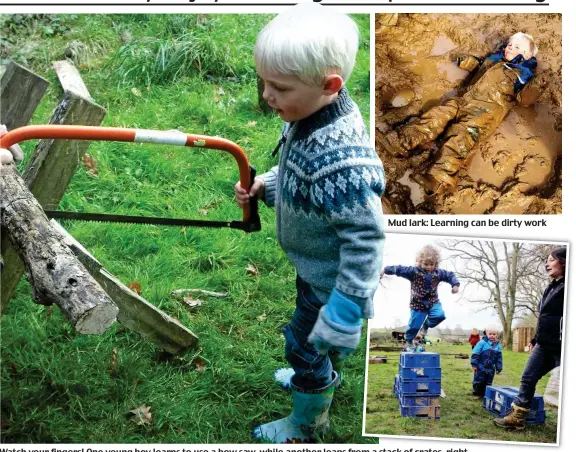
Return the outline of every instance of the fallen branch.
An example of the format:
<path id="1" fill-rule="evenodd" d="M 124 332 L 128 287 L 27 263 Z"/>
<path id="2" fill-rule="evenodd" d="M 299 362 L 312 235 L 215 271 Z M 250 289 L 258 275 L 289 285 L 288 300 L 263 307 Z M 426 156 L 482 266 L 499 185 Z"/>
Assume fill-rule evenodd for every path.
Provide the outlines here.
<path id="1" fill-rule="evenodd" d="M 47 305 L 56 304 L 65 314 L 77 332 L 84 334 L 98 334 L 107 330 L 116 319 L 118 308 L 77 259 L 67 246 L 61 242 L 59 234 L 53 230 L 39 203 L 29 191 L 13 164 L 0 166 L 0 189 L 2 193 L 0 200 L 1 224 L 6 230 L 11 243 L 24 263 L 28 278 L 33 288 L 33 298 L 36 303 Z"/>
<path id="2" fill-rule="evenodd" d="M 172 291 L 170 294 L 175 296 L 187 293 L 200 293 L 209 296 L 217 298 L 224 298 L 228 296 L 228 293 L 222 292 L 215 292 L 202 289 L 178 289 Z"/>

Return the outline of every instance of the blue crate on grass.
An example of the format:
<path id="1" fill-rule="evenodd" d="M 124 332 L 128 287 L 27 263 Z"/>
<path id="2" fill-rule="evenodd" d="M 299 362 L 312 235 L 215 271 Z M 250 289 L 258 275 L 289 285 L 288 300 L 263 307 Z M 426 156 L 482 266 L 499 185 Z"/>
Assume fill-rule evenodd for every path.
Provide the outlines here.
<path id="1" fill-rule="evenodd" d="M 422 407 L 431 406 L 436 407 L 440 406 L 440 396 L 413 396 L 400 394 L 398 397 L 401 405 L 407 407 L 407 406 L 418 407 Z"/>
<path id="2" fill-rule="evenodd" d="M 402 352 L 400 355 L 400 366 L 406 368 L 414 368 L 425 367 L 440 368 L 440 356 L 438 353 L 426 352 Z"/>
<path id="3" fill-rule="evenodd" d="M 399 377 L 398 384 L 399 391 L 401 395 L 428 396 L 439 396 L 441 392 L 441 384 L 440 380 L 415 380 L 417 381 L 405 380 Z"/>
<path id="4" fill-rule="evenodd" d="M 431 419 L 440 419 L 440 406 L 406 406 L 400 405 L 400 412 L 402 417 L 415 417 Z"/>
<path id="5" fill-rule="evenodd" d="M 485 396 L 488 400 L 492 400 L 508 409 L 511 408 L 512 403 L 519 391 L 520 388 L 504 386 L 487 386 Z M 530 409 L 533 411 L 537 411 L 544 410 L 544 400 L 541 395 L 535 394 Z"/>
<path id="6" fill-rule="evenodd" d="M 436 380 L 441 380 L 441 367 L 403 367 L 399 364 L 399 373 L 400 377 L 404 380 L 419 380 L 423 379 Z"/>
<path id="7" fill-rule="evenodd" d="M 484 398 L 483 401 L 483 408 L 492 413 L 502 418 L 508 413 L 511 408 L 490 399 Z M 545 410 L 530 410 L 524 421 L 528 424 L 541 424 L 545 422 L 546 415 L 545 414 Z"/>

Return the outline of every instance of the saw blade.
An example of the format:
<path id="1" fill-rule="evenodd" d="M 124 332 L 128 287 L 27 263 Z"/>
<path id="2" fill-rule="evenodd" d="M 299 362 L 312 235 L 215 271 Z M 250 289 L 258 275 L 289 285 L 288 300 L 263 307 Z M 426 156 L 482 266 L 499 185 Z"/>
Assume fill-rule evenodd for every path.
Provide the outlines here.
<path id="1" fill-rule="evenodd" d="M 48 218 L 82 221 L 116 223 L 140 224 L 155 225 L 193 227 L 224 228 L 245 229 L 246 225 L 242 222 L 238 221 L 212 221 L 155 217 L 137 216 L 121 215 L 94 213 L 59 211 L 44 211 Z"/>

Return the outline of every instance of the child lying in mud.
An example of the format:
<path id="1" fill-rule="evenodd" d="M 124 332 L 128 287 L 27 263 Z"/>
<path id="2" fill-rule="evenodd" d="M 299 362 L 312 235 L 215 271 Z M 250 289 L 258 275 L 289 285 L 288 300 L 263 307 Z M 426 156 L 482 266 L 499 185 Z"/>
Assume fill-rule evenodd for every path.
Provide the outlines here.
<path id="1" fill-rule="evenodd" d="M 389 132 L 379 141 L 379 145 L 388 152 L 397 156 L 409 157 L 414 149 L 423 144 L 434 140 L 444 132 L 444 142 L 439 150 L 433 157 L 433 163 L 426 174 L 411 175 L 413 180 L 422 186 L 428 195 L 439 194 L 448 188 L 456 185 L 455 175 L 461 167 L 471 151 L 478 142 L 491 136 L 511 109 L 518 103 L 524 106 L 529 106 L 535 102 L 543 90 L 545 83 L 543 79 L 535 77 L 537 47 L 532 36 L 524 33 L 516 33 L 497 51 L 484 58 L 473 56 L 458 57 L 457 65 L 468 72 L 475 72 L 467 91 L 463 96 L 451 98 L 424 113 L 418 119 Z"/>

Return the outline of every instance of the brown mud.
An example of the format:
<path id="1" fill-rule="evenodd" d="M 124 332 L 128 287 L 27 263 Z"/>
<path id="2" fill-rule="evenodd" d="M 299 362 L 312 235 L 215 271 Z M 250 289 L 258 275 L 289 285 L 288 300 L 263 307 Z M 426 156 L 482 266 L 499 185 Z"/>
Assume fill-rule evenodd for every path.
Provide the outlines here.
<path id="1" fill-rule="evenodd" d="M 377 14 L 376 19 L 376 123 L 377 149 L 386 169 L 387 187 L 382 200 L 385 212 L 401 214 L 428 213 L 478 214 L 487 213 L 518 214 L 561 214 L 561 159 L 562 109 L 561 14 Z M 493 52 L 513 34 L 519 31 L 532 34 L 538 47 L 536 76 L 546 79 L 546 89 L 536 103 L 529 107 L 515 106 L 493 135 L 475 147 L 457 174 L 458 185 L 449 192 L 431 197 L 427 196 L 419 185 L 410 180 L 409 174 L 425 174 L 440 141 L 422 147 L 417 154 L 407 157 L 392 156 L 378 146 L 378 138 L 394 127 L 417 116 L 447 99 L 464 93 L 469 74 L 455 65 L 458 55 L 472 55 L 484 57 Z"/>

